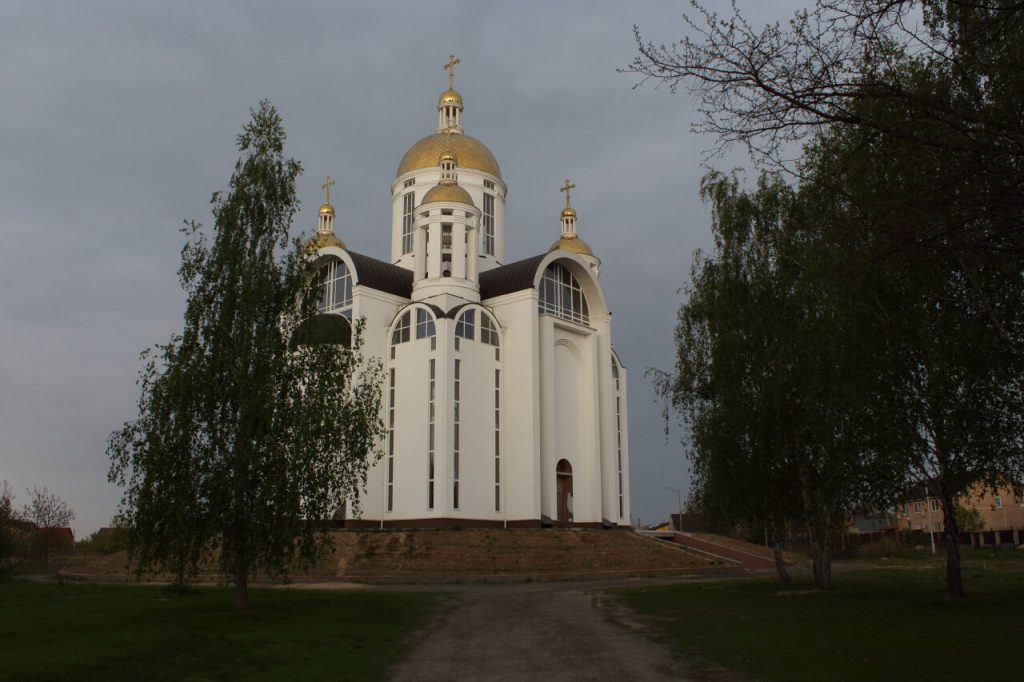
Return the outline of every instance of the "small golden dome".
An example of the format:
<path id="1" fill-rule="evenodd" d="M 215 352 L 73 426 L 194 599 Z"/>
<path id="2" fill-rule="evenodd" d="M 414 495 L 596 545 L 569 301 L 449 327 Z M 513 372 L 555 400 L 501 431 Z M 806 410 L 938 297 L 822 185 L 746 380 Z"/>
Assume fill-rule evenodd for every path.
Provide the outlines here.
<path id="1" fill-rule="evenodd" d="M 587 243 L 578 237 L 563 237 L 550 246 L 549 252 L 559 250 L 563 250 L 582 255 L 593 256 L 593 252 Z"/>
<path id="2" fill-rule="evenodd" d="M 461 95 L 457 92 L 451 89 L 450 89 L 440 94 L 438 105 L 439 108 L 453 104 L 462 107 L 463 105 L 463 101 Z"/>
<path id="3" fill-rule="evenodd" d="M 471 206 L 475 206 L 472 198 L 466 190 L 457 184 L 451 183 L 443 183 L 435 186 L 428 191 L 421 200 L 421 205 L 436 202 L 453 202 L 467 204 Z"/>
<path id="4" fill-rule="evenodd" d="M 335 215 L 335 211 L 332 205 L 327 202 L 320 207 L 319 212 L 320 215 Z"/>
<path id="5" fill-rule="evenodd" d="M 567 207 L 562 210 L 561 215 L 562 218 L 566 218 L 571 217 L 575 218 L 577 214 L 575 210 L 571 207 Z"/>
<path id="6" fill-rule="evenodd" d="M 307 244 L 306 248 L 308 253 L 314 253 L 318 250 L 331 246 L 346 250 L 346 246 L 334 233 L 321 233 L 312 238 Z"/>
<path id="7" fill-rule="evenodd" d="M 495 158 L 485 145 L 474 138 L 465 134 L 457 133 L 450 135 L 450 150 L 458 156 L 458 164 L 461 169 L 467 168 L 484 172 L 501 180 L 501 171 Z M 410 172 L 427 168 L 437 168 L 440 154 L 449 148 L 449 144 L 444 133 L 434 133 L 423 138 L 410 147 L 401 160 L 396 176 L 398 177 Z"/>
<path id="8" fill-rule="evenodd" d="M 445 161 L 449 161 L 457 163 L 457 158 L 454 152 L 447 150 L 441 153 L 441 155 L 439 158 L 438 165 L 442 165 Z"/>

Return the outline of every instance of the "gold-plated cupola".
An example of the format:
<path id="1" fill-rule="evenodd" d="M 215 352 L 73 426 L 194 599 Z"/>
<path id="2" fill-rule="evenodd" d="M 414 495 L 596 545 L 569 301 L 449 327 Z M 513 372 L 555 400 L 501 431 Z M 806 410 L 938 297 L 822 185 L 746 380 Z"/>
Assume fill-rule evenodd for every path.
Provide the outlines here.
<path id="1" fill-rule="evenodd" d="M 318 249 L 327 246 L 334 246 L 345 249 L 345 245 L 334 233 L 335 210 L 330 199 L 330 189 L 337 182 L 328 175 L 321 186 L 325 192 L 325 201 L 319 209 L 318 218 L 317 234 L 310 244 L 311 247 Z"/>
<path id="2" fill-rule="evenodd" d="M 454 67 L 461 61 L 451 54 L 448 61 L 442 68 L 448 72 L 448 90 L 442 93 L 438 101 L 439 121 L 438 133 L 447 130 L 452 130 L 456 132 L 461 132 L 461 114 L 463 110 L 463 101 L 461 95 L 453 89 Z"/>
<path id="3" fill-rule="evenodd" d="M 587 243 L 578 237 L 576 229 L 577 215 L 570 202 L 570 192 L 577 186 L 566 179 L 564 186 L 559 189 L 566 194 L 566 204 L 560 215 L 561 223 L 561 237 L 551 247 L 548 251 L 563 250 L 582 255 L 592 256 L 593 252 Z"/>

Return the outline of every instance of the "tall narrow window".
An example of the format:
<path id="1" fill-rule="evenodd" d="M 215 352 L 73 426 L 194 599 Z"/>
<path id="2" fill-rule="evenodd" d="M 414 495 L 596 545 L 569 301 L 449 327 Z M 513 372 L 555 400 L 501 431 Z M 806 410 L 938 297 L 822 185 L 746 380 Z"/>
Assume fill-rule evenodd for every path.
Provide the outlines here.
<path id="1" fill-rule="evenodd" d="M 500 393 L 501 383 L 500 370 L 496 369 L 494 375 L 494 464 L 495 468 L 494 475 L 494 494 L 495 512 L 501 512 L 500 441 Z"/>
<path id="2" fill-rule="evenodd" d="M 428 509 L 434 509 L 435 471 L 435 425 L 436 363 L 435 359 L 429 359 L 428 401 L 428 491 Z"/>
<path id="3" fill-rule="evenodd" d="M 581 287 L 578 281 L 567 268 L 559 263 L 552 263 L 545 271 L 540 285 L 539 298 L 539 309 L 541 313 L 552 314 L 560 318 L 583 324 L 589 324 L 589 308 Z"/>
<path id="4" fill-rule="evenodd" d="M 392 367 L 389 372 L 388 410 L 387 455 L 387 512 L 393 511 L 394 503 L 394 457 L 395 417 L 396 371 Z"/>
<path id="5" fill-rule="evenodd" d="M 402 255 L 412 253 L 414 246 L 414 192 L 409 192 L 403 195 L 403 212 L 402 235 Z"/>
<path id="6" fill-rule="evenodd" d="M 319 313 L 336 313 L 351 318 L 352 292 L 352 278 L 344 261 L 332 259 L 321 267 L 318 272 L 319 292 L 318 309 Z"/>
<path id="7" fill-rule="evenodd" d="M 460 403 L 461 361 L 457 358 L 454 362 L 454 408 L 453 431 L 453 509 L 459 509 L 460 458 Z"/>
<path id="8" fill-rule="evenodd" d="M 482 230 L 483 236 L 483 253 L 486 255 L 494 255 L 495 249 L 495 232 L 494 209 L 494 195 L 485 192 L 483 196 Z"/>

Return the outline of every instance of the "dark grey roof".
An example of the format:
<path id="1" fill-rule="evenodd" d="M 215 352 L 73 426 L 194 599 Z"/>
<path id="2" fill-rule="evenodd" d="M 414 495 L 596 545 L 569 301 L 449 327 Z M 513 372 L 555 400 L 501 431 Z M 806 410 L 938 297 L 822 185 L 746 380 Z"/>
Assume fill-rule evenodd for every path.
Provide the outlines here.
<path id="1" fill-rule="evenodd" d="M 438 306 L 433 304 L 426 303 L 422 303 L 425 305 L 433 312 L 436 318 L 441 318 L 445 316 L 445 311 Z"/>
<path id="2" fill-rule="evenodd" d="M 350 321 L 342 315 L 334 314 L 319 314 L 304 321 L 295 329 L 290 344 L 292 348 L 302 345 L 318 345 L 322 344 L 350 346 L 351 342 L 352 329 Z"/>
<path id="3" fill-rule="evenodd" d="M 479 277 L 481 294 L 481 299 L 484 300 L 534 287 L 534 280 L 538 266 L 547 254 L 541 254 L 480 273 Z"/>
<path id="4" fill-rule="evenodd" d="M 351 251 L 347 251 L 356 269 L 356 278 L 358 284 L 408 299 L 411 298 L 413 279 L 413 271 Z"/>

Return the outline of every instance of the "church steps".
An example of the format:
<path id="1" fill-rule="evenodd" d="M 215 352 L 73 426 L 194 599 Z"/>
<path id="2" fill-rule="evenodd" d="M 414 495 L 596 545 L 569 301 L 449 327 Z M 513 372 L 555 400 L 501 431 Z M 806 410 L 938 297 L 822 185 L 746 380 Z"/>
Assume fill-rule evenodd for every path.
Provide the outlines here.
<path id="1" fill-rule="evenodd" d="M 462 530 L 415 530 L 339 531 L 332 536 L 336 544 L 333 579 L 377 583 L 505 582 L 532 580 L 542 581 L 685 575 L 708 575 L 734 572 L 737 568 L 729 563 L 682 552 L 677 548 L 653 542 L 628 530 L 535 529 L 504 530 L 466 529 Z"/>

